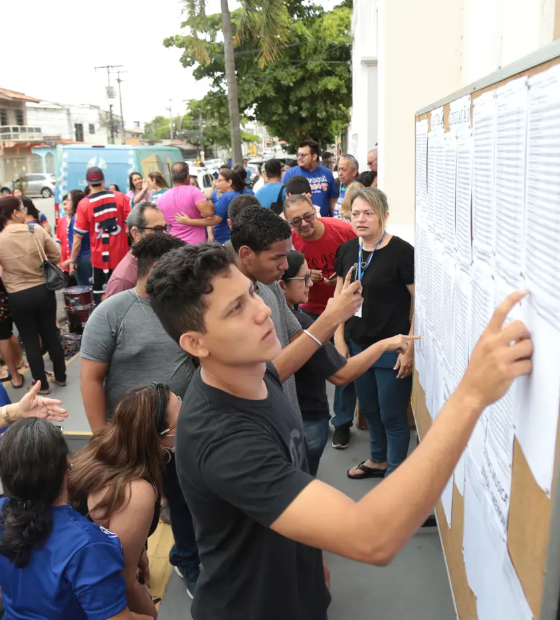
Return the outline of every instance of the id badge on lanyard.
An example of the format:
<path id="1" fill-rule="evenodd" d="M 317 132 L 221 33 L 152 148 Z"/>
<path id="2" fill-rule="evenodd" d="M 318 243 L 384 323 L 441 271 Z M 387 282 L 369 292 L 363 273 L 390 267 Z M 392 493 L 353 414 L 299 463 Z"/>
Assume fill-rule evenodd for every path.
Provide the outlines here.
<path id="1" fill-rule="evenodd" d="M 362 259 L 363 243 L 361 237 L 360 240 L 359 245 L 358 268 L 357 279 L 361 281 L 363 279 L 365 272 L 369 266 L 377 249 L 379 248 L 385 238 L 386 232 L 384 232 L 383 235 L 371 253 L 364 267 L 363 264 Z M 356 312 L 354 316 L 357 318 L 362 318 L 362 314 L 363 304 Z"/>

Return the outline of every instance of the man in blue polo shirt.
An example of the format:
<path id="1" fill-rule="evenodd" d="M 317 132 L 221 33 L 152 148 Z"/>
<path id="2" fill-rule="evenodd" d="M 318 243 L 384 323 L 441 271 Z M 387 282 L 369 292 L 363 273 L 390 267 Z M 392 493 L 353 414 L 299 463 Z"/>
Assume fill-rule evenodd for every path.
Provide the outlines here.
<path id="1" fill-rule="evenodd" d="M 339 193 L 332 172 L 327 168 L 318 165 L 319 151 L 319 144 L 313 140 L 305 140 L 298 146 L 298 166 L 291 168 L 285 172 L 283 179 L 284 184 L 290 178 L 294 176 L 299 175 L 306 177 L 311 185 L 312 195 L 312 201 L 314 205 L 320 208 L 320 212 L 322 217 L 332 216 L 334 211 Z"/>

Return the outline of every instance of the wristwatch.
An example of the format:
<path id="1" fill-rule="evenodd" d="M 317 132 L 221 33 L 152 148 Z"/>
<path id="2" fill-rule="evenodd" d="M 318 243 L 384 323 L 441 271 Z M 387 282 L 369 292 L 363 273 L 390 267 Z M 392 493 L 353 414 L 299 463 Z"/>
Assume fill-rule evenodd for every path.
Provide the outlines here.
<path id="1" fill-rule="evenodd" d="M 8 405 L 4 405 L 0 410 L 2 417 L 6 423 L 6 424 L 11 425 L 13 422 L 10 417 L 9 418 L 7 407 L 8 409 Z"/>

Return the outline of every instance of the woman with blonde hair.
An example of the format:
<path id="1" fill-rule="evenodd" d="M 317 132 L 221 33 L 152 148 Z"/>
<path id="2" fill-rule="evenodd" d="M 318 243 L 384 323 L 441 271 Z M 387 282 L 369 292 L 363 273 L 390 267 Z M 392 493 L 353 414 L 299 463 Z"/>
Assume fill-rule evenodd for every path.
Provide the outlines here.
<path id="1" fill-rule="evenodd" d="M 359 312 L 338 328 L 335 337 L 336 349 L 345 357 L 357 355 L 373 344 L 399 334 L 413 334 L 411 319 L 414 297 L 414 248 L 404 240 L 387 232 L 386 225 L 389 215 L 387 196 L 375 187 L 356 190 L 351 200 L 351 223 L 358 237 L 340 245 L 334 266 L 338 277 L 335 296 L 342 292 L 346 274 L 354 268 L 354 277 L 362 282 L 364 303 Z M 353 480 L 384 476 L 392 472 L 407 456 L 410 435 L 408 425 L 407 411 L 412 387 L 413 343 L 409 343 L 401 354 L 394 351 L 385 352 L 369 370 L 354 382 L 361 411 L 367 419 L 370 436 L 370 457 L 348 471 L 347 476 Z"/>
<path id="2" fill-rule="evenodd" d="M 95 433 L 90 443 L 75 455 L 68 481 L 69 498 L 73 506 L 96 523 L 118 535 L 123 547 L 125 565 L 123 573 L 126 583 L 127 602 L 131 611 L 157 618 L 157 612 L 147 586 L 148 568 L 146 540 L 157 528 L 160 513 L 163 471 L 174 450 L 175 432 L 181 401 L 162 383 L 153 383 L 147 386 L 133 388 L 127 392 L 116 408 L 112 423 Z"/>
<path id="3" fill-rule="evenodd" d="M 351 205 L 353 197 L 358 190 L 359 189 L 363 189 L 364 185 L 355 181 L 348 188 L 345 195 L 340 208 L 340 212 L 337 218 L 343 221 L 351 222 Z"/>
<path id="4" fill-rule="evenodd" d="M 162 173 L 157 171 L 149 173 L 146 180 L 148 188 L 152 193 L 152 202 L 157 203 L 157 199 L 169 189 L 167 181 Z"/>

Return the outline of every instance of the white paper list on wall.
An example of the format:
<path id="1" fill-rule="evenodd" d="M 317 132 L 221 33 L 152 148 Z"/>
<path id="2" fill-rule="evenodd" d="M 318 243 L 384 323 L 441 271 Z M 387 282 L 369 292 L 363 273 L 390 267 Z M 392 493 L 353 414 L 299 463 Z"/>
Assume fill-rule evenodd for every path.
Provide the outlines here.
<path id="1" fill-rule="evenodd" d="M 455 251 L 456 205 L 456 184 L 457 162 L 457 139 L 454 134 L 447 133 L 444 139 L 444 179 L 443 202 L 443 240 L 446 253 L 454 255 Z"/>
<path id="2" fill-rule="evenodd" d="M 533 616 L 518 576 L 509 556 L 506 538 L 493 513 L 488 496 L 484 489 L 484 483 L 476 466 L 467 450 L 465 484 L 463 550 L 468 583 L 476 597 L 478 620 L 532 620 Z"/>
<path id="3" fill-rule="evenodd" d="M 528 99 L 527 78 L 523 77 L 510 82 L 496 91 L 496 139 L 495 180 L 496 208 L 495 219 L 496 233 L 495 238 L 496 272 L 514 286 L 520 286 L 524 255 L 524 246 L 523 242 L 525 209 L 526 144 Z"/>
<path id="4" fill-rule="evenodd" d="M 444 229 L 444 181 L 445 163 L 444 142 L 445 138 L 443 134 L 437 134 L 434 139 L 435 155 L 434 195 L 434 227 L 436 238 L 443 241 Z"/>
<path id="5" fill-rule="evenodd" d="M 529 79 L 530 89 L 527 156 L 526 248 L 526 275 L 528 284 L 534 298 L 533 302 L 540 312 L 556 324 L 560 326 L 560 288 L 558 284 L 558 271 L 560 262 L 560 65 Z"/>
<path id="6" fill-rule="evenodd" d="M 495 92 L 491 91 L 483 94 L 474 101 L 473 124 L 473 167 L 472 200 L 473 249 L 474 255 L 483 260 L 489 261 L 493 260 L 495 230 L 495 182 L 494 178 L 495 156 Z"/>
<path id="7" fill-rule="evenodd" d="M 428 120 L 424 119 L 416 122 L 416 204 L 417 216 L 419 211 L 425 211 L 427 200 L 427 183 L 426 179 L 427 169 L 427 147 L 428 125 Z"/>
<path id="8" fill-rule="evenodd" d="M 456 181 L 456 219 L 455 240 L 457 261 L 461 268 L 468 270 L 472 262 L 472 227 L 471 223 L 472 215 L 471 205 L 472 201 L 472 178 L 473 156 L 473 144 L 472 135 L 469 133 L 458 137 L 457 142 L 457 155 L 456 166 L 457 170 Z"/>

